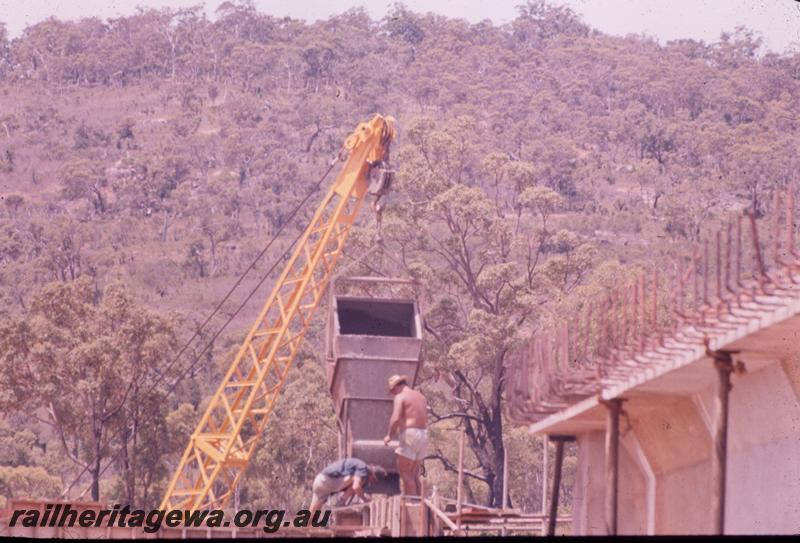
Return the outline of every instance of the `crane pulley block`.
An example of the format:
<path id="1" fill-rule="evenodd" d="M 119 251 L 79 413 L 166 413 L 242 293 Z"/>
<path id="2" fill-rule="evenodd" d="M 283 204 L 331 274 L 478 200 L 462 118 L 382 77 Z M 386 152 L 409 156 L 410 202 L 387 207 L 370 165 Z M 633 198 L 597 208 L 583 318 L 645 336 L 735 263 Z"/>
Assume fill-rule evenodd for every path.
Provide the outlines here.
<path id="1" fill-rule="evenodd" d="M 368 194 L 379 197 L 386 195 L 390 191 L 395 173 L 394 169 L 390 169 L 388 163 L 379 160 L 378 162 L 370 164 L 369 177 Z"/>

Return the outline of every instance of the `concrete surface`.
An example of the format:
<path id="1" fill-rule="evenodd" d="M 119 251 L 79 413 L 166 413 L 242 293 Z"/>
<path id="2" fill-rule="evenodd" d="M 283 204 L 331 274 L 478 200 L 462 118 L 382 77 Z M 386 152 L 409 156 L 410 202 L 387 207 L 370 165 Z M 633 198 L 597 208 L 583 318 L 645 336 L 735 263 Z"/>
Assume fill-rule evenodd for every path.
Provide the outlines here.
<path id="1" fill-rule="evenodd" d="M 647 369 L 602 392 L 602 399 L 625 398 L 621 427 L 619 510 L 619 534 L 711 534 L 713 527 L 711 512 L 711 461 L 716 403 L 717 373 L 701 344 L 674 355 L 660 367 Z M 712 341 L 712 348 L 740 351 L 733 360 L 744 362 L 748 372 L 733 374 L 730 397 L 725 534 L 800 534 L 800 314 L 800 299 L 778 300 L 750 321 L 721 331 Z M 580 535 L 604 534 L 605 408 L 596 397 L 585 399 L 531 426 L 533 433 L 577 435 L 578 459 L 573 507 L 573 533 Z"/>

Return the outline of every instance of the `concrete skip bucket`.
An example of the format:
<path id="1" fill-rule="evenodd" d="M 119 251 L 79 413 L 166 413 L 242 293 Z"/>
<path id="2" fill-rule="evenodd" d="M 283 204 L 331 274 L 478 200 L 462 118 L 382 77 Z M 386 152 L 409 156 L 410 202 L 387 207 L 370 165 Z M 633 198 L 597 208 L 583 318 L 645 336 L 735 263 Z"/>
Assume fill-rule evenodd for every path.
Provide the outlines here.
<path id="1" fill-rule="evenodd" d="M 387 479 L 367 488 L 368 492 L 383 494 L 398 494 L 400 490 L 394 450 L 398 445 L 396 439 L 385 447 L 383 440 L 392 411 L 393 399 L 387 388 L 388 378 L 394 374 L 407 375 L 414 384 L 421 361 L 421 322 L 417 303 L 411 299 L 367 298 L 346 296 L 334 296 L 328 324 L 328 380 L 338 418 L 340 456 L 351 456 L 384 467 L 390 475 Z"/>

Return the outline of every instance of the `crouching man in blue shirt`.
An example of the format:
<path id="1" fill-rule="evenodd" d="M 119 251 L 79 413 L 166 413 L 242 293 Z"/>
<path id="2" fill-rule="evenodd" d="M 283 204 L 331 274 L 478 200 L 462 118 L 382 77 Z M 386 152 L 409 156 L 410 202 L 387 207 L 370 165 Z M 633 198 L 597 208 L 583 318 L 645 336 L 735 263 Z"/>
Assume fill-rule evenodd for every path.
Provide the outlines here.
<path id="1" fill-rule="evenodd" d="M 330 496 L 342 491 L 342 502 L 346 503 L 353 495 L 357 495 L 364 501 L 370 500 L 370 496 L 363 491 L 364 486 L 375 481 L 379 478 L 384 478 L 387 474 L 384 468 L 376 465 L 369 465 L 357 458 L 344 458 L 330 464 L 315 477 L 312 488 L 313 495 L 310 510 L 312 514 L 320 509 L 327 501 Z"/>

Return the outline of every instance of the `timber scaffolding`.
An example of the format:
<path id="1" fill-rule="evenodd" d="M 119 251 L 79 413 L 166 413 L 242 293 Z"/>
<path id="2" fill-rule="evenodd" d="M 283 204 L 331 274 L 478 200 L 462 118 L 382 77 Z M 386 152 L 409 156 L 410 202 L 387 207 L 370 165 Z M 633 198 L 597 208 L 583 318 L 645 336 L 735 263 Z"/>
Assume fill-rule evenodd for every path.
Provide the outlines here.
<path id="1" fill-rule="evenodd" d="M 252 527 L 161 527 L 155 532 L 146 532 L 141 528 L 113 526 L 82 527 L 78 526 L 55 526 L 37 527 L 9 526 L 13 510 L 38 510 L 43 514 L 48 505 L 64 507 L 67 503 L 78 514 L 93 510 L 95 517 L 100 510 L 111 510 L 108 505 L 95 502 L 81 502 L 15 499 L 10 499 L 5 510 L 0 508 L 0 537 L 86 539 L 227 539 L 260 538 L 401 537 L 468 535 L 536 535 L 546 533 L 547 516 L 539 514 L 524 514 L 514 510 L 491 509 L 473 504 L 463 504 L 459 507 L 455 500 L 437 496 L 435 492 L 423 499 L 417 496 L 380 496 L 371 501 L 332 509 L 332 524 L 326 527 L 303 528 L 283 527 L 272 533 L 265 532 L 262 526 Z M 564 526 L 571 521 L 568 517 L 558 517 L 557 522 Z"/>
<path id="2" fill-rule="evenodd" d="M 380 497 L 367 503 L 335 508 L 333 512 L 335 521 L 331 531 L 334 536 L 375 537 L 381 536 L 400 537 L 426 537 L 482 535 L 546 535 L 549 523 L 547 514 L 525 513 L 512 509 L 490 508 L 438 496 L 435 492 L 426 496 L 423 489 L 423 497 L 398 495 Z M 562 526 L 569 525 L 572 517 L 560 516 L 554 521 Z"/>
<path id="3" fill-rule="evenodd" d="M 563 443 L 598 427 L 598 412 L 605 411 L 605 533 L 617 534 L 619 470 L 620 415 L 627 416 L 622 403 L 630 399 L 640 407 L 644 392 L 658 392 L 651 383 L 659 379 L 676 390 L 692 388 L 688 380 L 699 374 L 676 371 L 693 369 L 695 360 L 710 360 L 717 374 L 711 455 L 713 533 L 724 534 L 728 419 L 731 373 L 745 372 L 744 363 L 734 360 L 744 339 L 768 326 L 784 326 L 784 335 L 791 333 L 789 325 L 800 301 L 800 253 L 795 242 L 795 187 L 773 192 L 771 215 L 759 220 L 749 208 L 723 222 L 712 236 L 680 253 L 670 274 L 656 268 L 605 292 L 598 300 L 584 300 L 566 317 L 536 331 L 528 341 L 511 355 L 506 386 L 507 412 L 513 422 L 530 426 L 531 432 L 544 435 L 557 444 L 557 465 L 563 456 Z M 771 350 L 788 356 L 794 348 L 789 343 L 777 345 L 772 342 Z M 557 500 L 558 488 L 554 486 L 552 499 Z M 758 359 L 747 365 L 760 366 Z"/>

